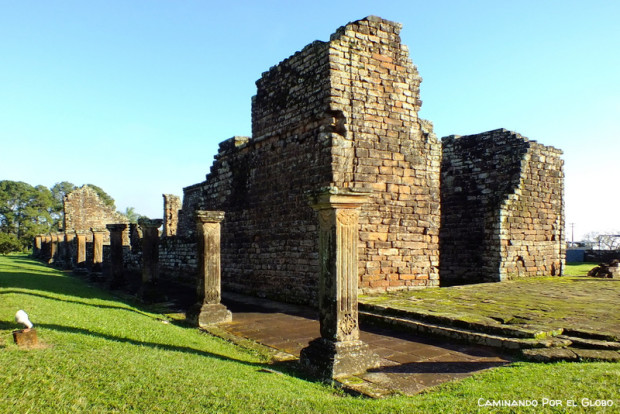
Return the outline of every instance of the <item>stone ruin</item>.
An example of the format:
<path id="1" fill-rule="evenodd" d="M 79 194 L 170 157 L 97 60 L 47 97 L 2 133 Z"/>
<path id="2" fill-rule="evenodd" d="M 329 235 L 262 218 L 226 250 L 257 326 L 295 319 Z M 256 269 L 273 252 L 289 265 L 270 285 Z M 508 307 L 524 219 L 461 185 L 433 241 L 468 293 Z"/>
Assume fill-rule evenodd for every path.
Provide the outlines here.
<path id="1" fill-rule="evenodd" d="M 221 246 L 222 282 L 225 289 L 303 304 L 316 305 L 318 264 L 318 215 L 308 205 L 308 194 L 322 188 L 353 189 L 371 194 L 360 209 L 358 270 L 360 292 L 368 292 L 504 280 L 535 275 L 561 275 L 565 262 L 562 152 L 503 129 L 467 136 L 451 136 L 438 140 L 430 122 L 417 117 L 421 104 L 419 89 L 421 78 L 398 34 L 402 25 L 372 16 L 340 27 L 327 42 L 316 41 L 269 70 L 257 82 L 257 93 L 252 99 L 252 137 L 234 137 L 222 142 L 206 180 L 184 188 L 182 197 L 164 194 L 163 230 L 159 242 L 158 272 L 164 277 L 190 282 L 197 274 L 195 210 L 224 211 Z M 124 221 L 95 200 L 93 190 L 85 187 L 68 195 L 65 205 L 65 229 L 89 231 Z M 140 225 L 124 229 L 125 268 L 141 271 Z M 109 244 L 108 231 L 104 231 L 104 244 Z"/>
<path id="2" fill-rule="evenodd" d="M 602 263 L 595 267 L 590 270 L 587 275 L 591 277 L 606 278 L 620 279 L 620 260 L 615 259 L 608 263 Z"/>
<path id="3" fill-rule="evenodd" d="M 182 197 L 164 194 L 164 220 L 144 220 L 131 226 L 114 217 L 104 219 L 109 237 L 107 247 L 87 218 L 101 215 L 68 197 L 65 203 L 65 234 L 42 235 L 35 238 L 35 255 L 46 260 L 58 254 L 58 240 L 74 256 L 67 262 L 77 264 L 84 261 L 78 228 L 92 227 L 91 265 L 104 256 L 113 286 L 122 286 L 129 272 L 141 273 L 140 296 L 147 298 L 155 281 L 165 279 L 197 285 L 197 302 L 187 314 L 198 325 L 230 320 L 230 313 L 220 303 L 221 289 L 319 307 L 322 335 L 302 352 L 302 362 L 328 378 L 361 371 L 373 365 L 374 358 L 358 338 L 357 293 L 506 280 L 518 277 L 563 274 L 565 256 L 562 152 L 503 129 L 467 136 L 436 137 L 431 122 L 418 118 L 420 77 L 399 37 L 402 25 L 373 16 L 340 27 L 327 42 L 316 41 L 261 75 L 252 102 L 252 137 L 233 137 L 222 142 L 206 180 L 184 188 Z"/>

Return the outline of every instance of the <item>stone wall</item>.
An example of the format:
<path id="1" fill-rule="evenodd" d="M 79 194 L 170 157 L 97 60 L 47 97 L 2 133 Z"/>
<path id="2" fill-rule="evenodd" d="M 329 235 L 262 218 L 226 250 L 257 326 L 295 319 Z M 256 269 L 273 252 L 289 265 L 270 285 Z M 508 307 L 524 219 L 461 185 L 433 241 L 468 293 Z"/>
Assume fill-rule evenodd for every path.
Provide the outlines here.
<path id="1" fill-rule="evenodd" d="M 179 211 L 181 211 L 181 200 L 178 196 L 170 194 L 163 194 L 164 201 L 163 228 L 163 236 L 168 237 L 175 236 L 177 232 L 178 226 L 179 215 Z"/>
<path id="2" fill-rule="evenodd" d="M 189 283 L 197 276 L 196 210 L 214 210 L 226 213 L 221 225 L 221 268 L 223 289 L 316 306 L 319 274 L 318 215 L 309 205 L 309 194 L 322 189 L 353 189 L 371 193 L 360 210 L 358 232 L 358 287 L 366 292 L 436 286 L 443 285 L 503 280 L 521 276 L 562 274 L 565 254 L 564 237 L 563 180 L 561 152 L 503 129 L 470 136 L 436 139 L 431 122 L 418 118 L 420 77 L 399 37 L 401 25 L 372 16 L 340 27 L 327 42 L 316 41 L 261 75 L 252 102 L 252 137 L 236 136 L 222 142 L 206 180 L 183 189 L 183 199 L 164 194 L 164 227 L 159 243 L 159 275 Z M 105 228 L 106 224 L 127 222 L 100 202 L 92 189 L 83 186 L 65 199 L 65 227 L 75 229 Z M 138 274 L 142 265 L 142 236 L 139 226 L 132 224 L 124 237 L 124 268 Z M 40 254 L 50 249 L 49 242 L 42 243 Z"/>
<path id="3" fill-rule="evenodd" d="M 234 137 L 222 143 L 206 182 L 185 188 L 178 234 L 191 236 L 191 211 L 197 209 L 226 211 L 222 226 L 222 278 L 224 286 L 240 291 L 306 303 L 315 303 L 318 273 L 317 216 L 308 205 L 307 193 L 327 186 L 350 187 L 372 191 L 371 201 L 363 208 L 360 219 L 360 288 L 371 290 L 438 284 L 439 174 L 441 148 L 429 123 L 418 119 L 420 77 L 399 37 L 400 25 L 373 16 L 341 27 L 328 42 L 315 42 L 263 74 L 257 82 L 257 93 L 252 102 L 252 138 Z"/>
<path id="4" fill-rule="evenodd" d="M 370 17 L 341 28 L 332 36 L 330 44 L 330 80 L 331 84 L 330 109 L 339 128 L 332 133 L 333 182 L 339 187 L 351 186 L 372 191 L 371 201 L 363 206 L 360 218 L 360 236 L 363 248 L 360 252 L 360 286 L 364 291 L 415 286 L 436 286 L 438 282 L 439 251 L 438 240 L 440 213 L 439 189 L 441 145 L 433 133 L 431 123 L 418 118 L 417 113 L 420 109 L 419 86 L 422 79 L 410 59 L 407 47 L 401 44 L 400 35 L 401 25 L 374 17 Z"/>
<path id="5" fill-rule="evenodd" d="M 565 256 L 563 191 L 563 162 L 560 157 L 562 151 L 537 143 L 510 131 L 501 129 L 475 135 L 443 138 L 442 184 L 441 182 L 442 210 L 440 273 L 442 285 L 495 281 L 525 276 L 544 275 L 560 275 L 563 271 Z"/>
<path id="6" fill-rule="evenodd" d="M 65 196 L 63 205 L 64 211 L 64 230 L 89 231 L 93 228 L 106 231 L 105 242 L 109 242 L 109 234 L 106 229 L 106 224 L 117 223 L 126 223 L 129 221 L 125 217 L 118 213 L 111 207 L 106 205 L 99 197 L 95 190 L 87 185 L 84 185 Z"/>

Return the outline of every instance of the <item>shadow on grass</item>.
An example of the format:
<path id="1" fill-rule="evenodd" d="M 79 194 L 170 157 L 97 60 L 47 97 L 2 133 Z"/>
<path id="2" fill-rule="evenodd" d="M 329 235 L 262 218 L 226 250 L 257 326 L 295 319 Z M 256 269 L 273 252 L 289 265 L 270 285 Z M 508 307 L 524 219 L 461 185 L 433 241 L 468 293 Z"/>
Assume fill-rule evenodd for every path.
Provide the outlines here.
<path id="1" fill-rule="evenodd" d="M 24 268 L 24 272 L 0 272 L 0 288 L 15 288 L 42 291 L 90 299 L 91 298 L 109 300 L 109 296 L 103 294 L 91 289 L 80 280 L 68 275 L 63 277 L 52 274 L 39 274 Z"/>
<path id="2" fill-rule="evenodd" d="M 1 294 L 18 294 L 31 296 L 62 302 L 94 307 L 102 309 L 108 309 L 121 310 L 135 313 L 155 319 L 158 319 L 148 313 L 138 310 L 130 308 L 119 306 L 106 305 L 100 304 L 95 304 L 77 300 L 65 299 L 58 298 L 50 295 L 46 295 L 41 293 L 35 293 L 9 289 L 1 292 Z M 99 297 L 94 296 L 93 299 L 110 300 L 109 298 Z M 127 304 L 127 306 L 133 306 L 128 304 Z"/>
<path id="3" fill-rule="evenodd" d="M 305 380 L 312 381 L 315 379 L 306 375 L 297 362 L 286 361 L 273 363 L 254 363 L 215 353 L 183 346 L 141 341 L 133 339 L 120 337 L 115 336 L 80 328 L 55 324 L 48 324 L 42 323 L 37 325 L 38 327 L 55 331 L 96 337 L 111 341 L 162 350 L 189 354 L 216 359 L 216 360 L 237 363 L 257 369 L 258 371 L 267 372 L 276 371 L 283 374 Z"/>
<path id="4" fill-rule="evenodd" d="M 98 332 L 85 329 L 62 325 L 41 323 L 37 325 L 38 327 L 55 331 L 90 336 L 121 343 L 125 343 L 138 346 L 169 351 L 186 353 L 213 358 L 223 361 L 231 361 L 254 367 L 266 367 L 268 364 L 253 363 L 202 350 L 181 346 L 142 341 L 105 334 Z"/>

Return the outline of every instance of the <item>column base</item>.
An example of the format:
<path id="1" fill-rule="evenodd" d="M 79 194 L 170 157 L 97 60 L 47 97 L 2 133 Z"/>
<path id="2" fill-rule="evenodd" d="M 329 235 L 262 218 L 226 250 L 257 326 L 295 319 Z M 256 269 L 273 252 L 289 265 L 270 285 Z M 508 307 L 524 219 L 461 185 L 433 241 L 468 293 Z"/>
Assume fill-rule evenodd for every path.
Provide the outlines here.
<path id="1" fill-rule="evenodd" d="M 317 338 L 309 343 L 308 347 L 302 349 L 300 356 L 300 362 L 305 369 L 312 374 L 322 379 L 327 380 L 364 373 L 370 368 L 378 367 L 379 361 L 379 357 L 370 350 L 367 344 L 359 340 L 336 342 L 322 338 Z"/>
<path id="2" fill-rule="evenodd" d="M 229 322 L 232 322 L 232 314 L 224 304 L 208 304 L 198 303 L 190 308 L 187 313 L 187 320 L 199 327 L 206 327 L 210 325 Z"/>
<path id="3" fill-rule="evenodd" d="M 158 285 L 156 281 L 149 281 L 145 282 L 143 281 L 137 293 L 138 298 L 142 301 L 146 303 L 154 303 L 163 301 L 165 298 L 165 294 L 161 290 Z"/>
<path id="4" fill-rule="evenodd" d="M 13 331 L 13 335 L 14 341 L 19 347 L 27 348 L 36 346 L 38 344 L 38 340 L 37 333 L 35 328 L 29 328 L 27 329 Z"/>

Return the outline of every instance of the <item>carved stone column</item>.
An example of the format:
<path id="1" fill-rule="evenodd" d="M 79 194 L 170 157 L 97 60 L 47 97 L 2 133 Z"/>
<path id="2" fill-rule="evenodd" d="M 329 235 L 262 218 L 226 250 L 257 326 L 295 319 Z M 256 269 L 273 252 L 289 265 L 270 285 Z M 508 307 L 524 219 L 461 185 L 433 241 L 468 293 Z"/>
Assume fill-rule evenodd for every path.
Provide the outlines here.
<path id="1" fill-rule="evenodd" d="M 346 189 L 330 188 L 311 195 L 311 207 L 318 212 L 319 224 L 319 316 L 321 337 L 310 342 L 309 346 L 302 350 L 300 361 L 310 371 L 322 378 L 329 379 L 358 374 L 377 364 L 379 358 L 369 350 L 368 345 L 359 340 L 358 305 L 358 256 L 359 232 L 358 225 L 359 209 L 366 201 L 369 194 Z"/>
<path id="2" fill-rule="evenodd" d="M 70 269 L 74 267 L 73 261 L 74 263 L 75 245 L 74 247 L 75 231 L 65 231 L 64 236 L 65 241 L 64 256 L 63 260 L 65 269 Z"/>
<path id="3" fill-rule="evenodd" d="M 51 264 L 56 260 L 58 252 L 58 234 L 54 233 L 50 235 L 50 254 L 48 259 L 48 263 Z"/>
<path id="4" fill-rule="evenodd" d="M 85 231 L 76 231 L 76 237 L 77 241 L 76 246 L 76 255 L 75 266 L 74 270 L 79 271 L 85 271 L 87 266 L 86 259 L 87 255 L 86 251 L 87 245 L 87 237 L 88 233 Z"/>
<path id="5" fill-rule="evenodd" d="M 159 228 L 163 224 L 163 219 L 150 219 L 142 218 L 138 223 L 142 231 L 143 236 L 142 241 L 142 284 L 138 294 L 143 300 L 151 301 L 155 299 L 156 291 L 155 286 L 157 282 L 159 274 Z"/>
<path id="6" fill-rule="evenodd" d="M 66 251 L 65 235 L 63 231 L 63 233 L 56 233 L 57 239 L 57 247 L 56 254 L 54 260 L 54 266 L 64 268 Z"/>
<path id="7" fill-rule="evenodd" d="M 197 292 L 198 301 L 188 312 L 188 319 L 201 327 L 217 323 L 230 322 L 233 314 L 221 303 L 221 279 L 220 256 L 220 224 L 224 217 L 224 211 L 196 211 L 198 256 L 199 260 L 199 268 Z"/>
<path id="8" fill-rule="evenodd" d="M 90 228 L 93 235 L 93 256 L 92 260 L 91 273 L 98 274 L 102 273 L 103 259 L 103 241 L 106 230 L 94 228 Z"/>
<path id="9" fill-rule="evenodd" d="M 42 237 L 42 247 L 41 260 L 42 260 L 48 263 L 51 258 L 51 234 L 47 234 Z"/>
<path id="10" fill-rule="evenodd" d="M 32 256 L 35 258 L 39 258 L 41 257 L 42 245 L 42 240 L 43 236 L 42 235 L 38 235 L 34 237 L 33 248 L 33 252 Z"/>
<path id="11" fill-rule="evenodd" d="M 106 227 L 110 233 L 110 284 L 111 288 L 115 289 L 125 285 L 124 269 L 123 262 L 123 233 L 129 225 L 121 223 L 122 224 L 107 224 Z"/>

